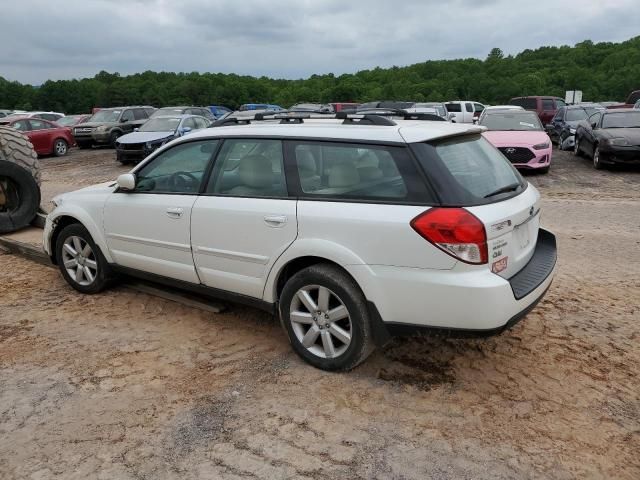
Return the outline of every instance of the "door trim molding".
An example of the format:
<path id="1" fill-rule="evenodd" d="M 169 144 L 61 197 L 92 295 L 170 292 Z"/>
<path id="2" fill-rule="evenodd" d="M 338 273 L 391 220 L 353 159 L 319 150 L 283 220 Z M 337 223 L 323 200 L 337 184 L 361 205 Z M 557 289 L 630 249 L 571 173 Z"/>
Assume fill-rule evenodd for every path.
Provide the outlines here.
<path id="1" fill-rule="evenodd" d="M 196 253 L 235 260 L 237 260 L 264 265 L 268 263 L 270 257 L 252 254 L 247 254 L 238 252 L 199 246 L 194 246 L 192 250 Z"/>
<path id="2" fill-rule="evenodd" d="M 187 244 L 175 243 L 171 242 L 167 242 L 146 238 L 132 236 L 112 233 L 108 233 L 106 236 L 111 239 L 140 244 L 154 247 L 158 247 L 165 248 L 187 252 L 191 252 L 191 246 Z"/>

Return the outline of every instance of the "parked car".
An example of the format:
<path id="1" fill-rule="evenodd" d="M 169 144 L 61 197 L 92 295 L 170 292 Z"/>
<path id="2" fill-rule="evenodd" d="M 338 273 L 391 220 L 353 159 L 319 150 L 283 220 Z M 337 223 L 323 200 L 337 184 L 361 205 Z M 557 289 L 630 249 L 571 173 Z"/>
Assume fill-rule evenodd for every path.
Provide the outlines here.
<path id="1" fill-rule="evenodd" d="M 335 102 L 330 104 L 334 109 L 335 112 L 348 111 L 355 111 L 358 107 L 360 105 L 359 103 L 347 102 Z"/>
<path id="2" fill-rule="evenodd" d="M 163 107 L 156 110 L 151 114 L 149 118 L 153 118 L 161 116 L 191 115 L 203 117 L 211 121 L 215 120 L 214 116 L 210 109 L 207 107 L 179 106 L 174 107 Z"/>
<path id="3" fill-rule="evenodd" d="M 3 118 L 12 114 L 14 112 L 11 110 L 6 110 L 0 109 L 0 118 Z"/>
<path id="4" fill-rule="evenodd" d="M 451 120 L 454 116 L 449 114 L 446 108 L 444 103 L 438 102 L 416 102 L 411 107 L 404 109 L 410 113 L 419 113 L 426 110 L 422 109 L 433 109 L 437 115 L 447 120 Z"/>
<path id="5" fill-rule="evenodd" d="M 601 169 L 608 165 L 617 164 L 640 164 L 640 111 L 636 109 L 610 109 L 593 113 L 586 121 L 581 121 L 576 127 L 574 152 L 576 156 L 588 155 L 592 158 L 594 168 Z"/>
<path id="6" fill-rule="evenodd" d="M 290 112 L 298 112 L 317 113 L 321 114 L 330 113 L 335 113 L 332 106 L 329 104 L 303 103 L 300 103 L 292 106 L 287 110 Z"/>
<path id="7" fill-rule="evenodd" d="M 453 114 L 452 120 L 456 123 L 473 123 L 475 117 L 477 119 L 481 112 L 480 108 L 484 109 L 484 105 L 471 101 L 452 101 L 444 103 L 448 112 Z"/>
<path id="8" fill-rule="evenodd" d="M 105 108 L 101 109 L 91 116 L 88 121 L 77 125 L 73 128 L 73 133 L 79 148 L 89 148 L 95 145 L 109 145 L 115 148 L 116 141 L 121 136 L 134 130 L 146 122 L 149 117 L 156 109 L 149 106 L 129 106 L 127 107 Z"/>
<path id="9" fill-rule="evenodd" d="M 607 105 L 607 109 L 621 109 L 634 108 L 635 104 L 640 100 L 640 90 L 635 90 L 630 93 L 624 103 L 618 103 L 611 105 Z"/>
<path id="10" fill-rule="evenodd" d="M 67 154 L 69 147 L 74 145 L 75 142 L 70 129 L 42 119 L 24 117 L 11 120 L 8 125 L 18 130 L 28 137 L 38 155 L 48 155 L 63 156 Z"/>
<path id="11" fill-rule="evenodd" d="M 190 133 L 210 126 L 210 121 L 204 117 L 192 115 L 175 115 L 171 116 L 164 116 L 152 117 L 136 131 L 122 136 L 116 142 L 116 160 L 123 164 L 140 161 L 161 146 L 174 139 Z"/>
<path id="12" fill-rule="evenodd" d="M 527 97 L 520 97 L 512 98 L 509 102 L 510 104 L 522 106 L 525 110 L 535 111 L 543 125 L 548 124 L 555 115 L 560 107 L 567 106 L 564 100 L 558 97 L 548 96 L 529 96 Z"/>
<path id="13" fill-rule="evenodd" d="M 244 104 L 239 107 L 237 111 L 250 111 L 255 110 L 276 111 L 284 111 L 285 109 L 278 105 L 272 104 L 261 104 L 252 103 L 248 104 Z"/>
<path id="14" fill-rule="evenodd" d="M 638 100 L 635 104 L 633 108 L 636 109 L 640 109 L 640 100 Z"/>
<path id="15" fill-rule="evenodd" d="M 496 105 L 492 106 L 485 106 L 482 112 L 476 121 L 478 124 L 486 114 L 490 112 L 501 111 L 507 111 L 518 110 L 522 111 L 524 110 L 521 106 L 513 105 Z"/>
<path id="16" fill-rule="evenodd" d="M 564 107 L 560 107 L 550 123 L 545 126 L 547 132 L 552 141 L 558 144 L 560 150 L 573 150 L 575 135 L 577 125 L 580 121 L 585 120 L 594 113 L 600 110 L 604 110 L 604 108 L 598 104 L 579 104 L 577 105 L 571 105 Z"/>
<path id="17" fill-rule="evenodd" d="M 532 112 L 512 110 L 513 111 L 490 111 L 485 115 L 479 125 L 489 129 L 482 134 L 490 143 L 500 150 L 513 166 L 519 169 L 534 170 L 547 173 L 551 165 L 552 147 L 551 140 L 545 131 L 536 114 Z"/>
<path id="18" fill-rule="evenodd" d="M 212 113 L 215 119 L 218 119 L 226 115 L 230 114 L 233 110 L 221 105 L 212 105 L 208 107 L 209 109 Z"/>
<path id="19" fill-rule="evenodd" d="M 541 195 L 480 134 L 480 127 L 442 122 L 393 121 L 383 117 L 354 115 L 343 119 L 315 119 L 283 124 L 278 120 L 209 128 L 169 142 L 116 181 L 57 196 L 44 230 L 44 248 L 68 283 L 82 293 L 96 293 L 107 287 L 116 272 L 124 272 L 189 290 L 253 305 L 279 316 L 294 350 L 306 361 L 325 370 L 353 369 L 394 332 L 436 328 L 454 334 L 496 334 L 514 325 L 544 296 L 553 278 L 556 259 L 555 235 L 540 228 Z"/>
<path id="20" fill-rule="evenodd" d="M 79 124 L 87 121 L 92 116 L 89 114 L 80 114 L 78 115 L 68 115 L 61 118 L 54 122 L 59 125 L 65 127 L 72 127 Z"/>

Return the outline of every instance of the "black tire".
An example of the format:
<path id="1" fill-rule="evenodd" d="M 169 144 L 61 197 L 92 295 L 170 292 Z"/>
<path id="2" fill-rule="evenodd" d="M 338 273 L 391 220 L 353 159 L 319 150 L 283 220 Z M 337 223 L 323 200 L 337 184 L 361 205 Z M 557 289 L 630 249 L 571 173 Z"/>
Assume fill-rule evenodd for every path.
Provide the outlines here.
<path id="1" fill-rule="evenodd" d="M 350 370 L 365 360 L 375 348 L 366 300 L 360 289 L 351 277 L 335 266 L 324 264 L 317 264 L 300 271 L 288 280 L 281 294 L 279 303 L 280 319 L 295 352 L 306 361 L 317 368 L 330 371 L 341 370 Z M 321 357 L 304 346 L 294 330 L 290 313 L 294 300 L 299 290 L 307 287 L 312 288 L 321 287 L 329 290 L 333 297 L 333 301 L 341 302 L 348 312 L 347 322 L 350 322 L 350 340 L 348 345 L 338 342 L 343 350 L 340 354 L 332 358 Z M 312 347 L 316 349 L 325 348 L 321 337 L 332 329 L 318 331 L 324 327 L 318 323 L 310 325 L 306 333 L 312 328 L 316 328 L 316 342 Z M 320 320 L 328 325 L 331 320 Z M 320 314 L 317 318 L 327 318 Z"/>
<path id="2" fill-rule="evenodd" d="M 109 144 L 112 148 L 116 148 L 116 142 L 119 137 L 122 136 L 122 132 L 118 131 L 113 131 L 110 135 L 109 140 Z"/>
<path id="3" fill-rule="evenodd" d="M 92 142 L 80 142 L 76 141 L 77 145 L 78 145 L 79 149 L 89 149 L 93 147 Z"/>
<path id="4" fill-rule="evenodd" d="M 579 157 L 583 157 L 584 155 L 583 151 L 580 148 L 580 141 L 579 137 L 576 136 L 574 142 L 574 148 L 573 152 L 574 156 Z"/>
<path id="5" fill-rule="evenodd" d="M 593 160 L 593 165 L 596 170 L 600 170 L 604 168 L 604 165 L 602 161 L 600 150 L 598 145 L 596 145 L 594 149 Z"/>
<path id="6" fill-rule="evenodd" d="M 0 234 L 9 233 L 29 225 L 36 215 L 40 204 L 41 196 L 39 185 L 40 177 L 39 161 L 32 145 L 25 136 L 13 128 L 5 127 L 0 127 Z"/>
<path id="7" fill-rule="evenodd" d="M 81 293 L 90 294 L 98 293 L 108 287 L 113 279 L 113 274 L 109 265 L 98 246 L 96 245 L 91 236 L 85 227 L 79 223 L 75 223 L 64 227 L 57 237 L 55 248 L 55 258 L 62 275 L 69 285 Z M 85 244 L 89 245 L 91 249 L 91 254 L 82 259 L 82 265 L 87 265 L 86 260 L 93 260 L 97 267 L 92 281 L 85 285 L 78 282 L 70 274 L 65 263 L 65 257 L 63 253 L 66 240 L 72 240 L 74 236 L 83 240 Z M 88 281 L 90 281 L 83 271 L 82 277 Z M 76 263 L 81 260 L 76 256 Z"/>
<path id="8" fill-rule="evenodd" d="M 63 139 L 56 139 L 53 146 L 53 151 L 52 153 L 57 157 L 59 157 L 67 155 L 68 151 L 68 143 Z"/>
<path id="9" fill-rule="evenodd" d="M 132 161 L 123 154 L 117 151 L 116 156 L 117 161 L 123 165 L 126 165 L 132 163 Z"/>

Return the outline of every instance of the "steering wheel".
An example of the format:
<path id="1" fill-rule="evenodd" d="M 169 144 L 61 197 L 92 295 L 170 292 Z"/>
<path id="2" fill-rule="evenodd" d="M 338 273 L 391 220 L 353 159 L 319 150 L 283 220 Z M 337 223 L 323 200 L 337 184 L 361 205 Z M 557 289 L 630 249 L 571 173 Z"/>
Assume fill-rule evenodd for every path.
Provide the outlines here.
<path id="1" fill-rule="evenodd" d="M 195 191 L 195 189 L 199 183 L 199 180 L 192 174 L 188 172 L 183 171 L 179 171 L 172 174 L 168 179 L 168 184 L 171 190 L 179 192 L 184 191 L 189 191 L 187 192 Z"/>

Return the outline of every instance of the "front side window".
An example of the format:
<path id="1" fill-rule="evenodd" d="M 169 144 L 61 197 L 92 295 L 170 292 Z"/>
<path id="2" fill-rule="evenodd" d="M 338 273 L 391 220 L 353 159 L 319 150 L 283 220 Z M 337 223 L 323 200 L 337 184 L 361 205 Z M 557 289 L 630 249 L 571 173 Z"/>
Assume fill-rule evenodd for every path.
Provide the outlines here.
<path id="1" fill-rule="evenodd" d="M 520 193 L 526 185 L 521 176 L 501 153 L 480 135 L 472 135 L 444 140 L 432 143 L 420 143 L 411 145 L 415 154 L 441 196 L 442 204 L 469 206 L 495 202 Z"/>
<path id="2" fill-rule="evenodd" d="M 599 123 L 601 118 L 601 112 L 600 114 L 599 112 L 594 114 L 589 117 L 589 123 L 593 128 L 594 124 L 596 127 Z"/>
<path id="3" fill-rule="evenodd" d="M 555 115 L 553 120 L 556 121 L 561 121 L 563 118 L 565 111 L 565 109 L 564 108 L 560 108 Z M 569 120 L 569 118 L 566 119 Z"/>
<path id="4" fill-rule="evenodd" d="M 30 127 L 27 121 L 25 120 L 21 120 L 14 123 L 13 124 L 13 128 L 14 128 L 20 131 L 29 131 Z"/>
<path id="5" fill-rule="evenodd" d="M 458 103 L 446 103 L 445 106 L 448 112 L 461 112 L 461 105 Z"/>
<path id="6" fill-rule="evenodd" d="M 224 195 L 244 197 L 287 197 L 287 191 L 283 162 L 282 142 L 278 140 L 260 139 L 226 139 L 216 160 L 213 175 L 207 189 L 207 193 L 217 195 Z"/>
<path id="7" fill-rule="evenodd" d="M 142 109 L 134 109 L 133 112 L 135 120 L 144 120 L 148 118 L 149 116 L 146 111 L 147 110 L 140 108 Z"/>
<path id="8" fill-rule="evenodd" d="M 296 143 L 293 149 L 298 177 L 303 194 L 313 197 L 335 197 L 344 199 L 363 200 L 388 199 L 405 200 L 408 196 L 408 188 L 401 171 L 402 167 L 401 163 L 410 164 L 404 154 L 404 149 L 395 149 L 389 147 L 351 144 Z"/>
<path id="9" fill-rule="evenodd" d="M 180 144 L 160 154 L 136 172 L 136 192 L 157 193 L 169 193 L 192 194 L 198 193 L 207 167 L 217 146 L 218 140 L 205 140 Z"/>
<path id="10" fill-rule="evenodd" d="M 485 109 L 484 105 L 477 103 L 475 103 L 474 106 L 475 112 L 481 112 Z"/>
<path id="11" fill-rule="evenodd" d="M 121 121 L 126 122 L 133 121 L 134 119 L 134 115 L 132 110 L 127 110 L 123 112 L 121 119 Z"/>
<path id="12" fill-rule="evenodd" d="M 467 112 L 474 112 L 474 108 L 472 103 L 466 103 L 465 106 Z"/>
<path id="13" fill-rule="evenodd" d="M 542 109 L 545 110 L 554 110 L 554 103 L 552 99 L 542 99 Z"/>

